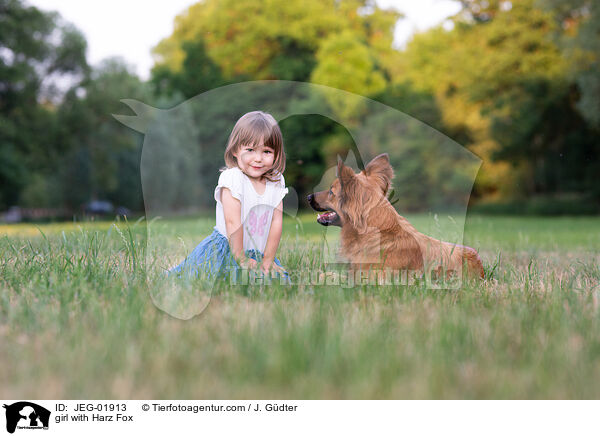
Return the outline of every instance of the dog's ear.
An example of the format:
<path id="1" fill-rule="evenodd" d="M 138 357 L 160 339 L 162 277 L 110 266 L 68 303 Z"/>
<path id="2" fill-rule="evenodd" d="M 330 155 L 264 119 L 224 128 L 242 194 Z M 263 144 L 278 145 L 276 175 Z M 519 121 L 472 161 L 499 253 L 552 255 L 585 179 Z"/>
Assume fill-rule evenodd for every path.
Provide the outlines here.
<path id="1" fill-rule="evenodd" d="M 345 185 L 351 182 L 355 175 L 353 170 L 351 168 L 344 165 L 340 157 L 338 155 L 337 172 L 337 177 L 340 181 L 341 187 L 343 191 Z"/>
<path id="2" fill-rule="evenodd" d="M 387 153 L 384 153 L 377 156 L 368 163 L 365 169 L 365 175 L 372 178 L 382 190 L 383 194 L 386 195 L 391 185 L 391 182 L 394 176 L 393 170 L 389 161 L 389 157 Z"/>

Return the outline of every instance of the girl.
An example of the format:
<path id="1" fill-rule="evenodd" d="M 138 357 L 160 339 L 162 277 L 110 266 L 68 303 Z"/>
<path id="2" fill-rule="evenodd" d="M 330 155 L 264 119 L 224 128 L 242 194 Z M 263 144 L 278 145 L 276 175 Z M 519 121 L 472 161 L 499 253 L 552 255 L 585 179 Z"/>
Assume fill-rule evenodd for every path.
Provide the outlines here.
<path id="1" fill-rule="evenodd" d="M 281 131 L 275 120 L 270 114 L 260 111 L 254 111 L 243 115 L 236 123 L 231 134 L 224 154 L 226 167 L 222 169 L 214 195 L 216 202 L 216 225 L 212 234 L 202 241 L 182 263 L 168 271 L 168 275 L 184 273 L 188 276 L 203 272 L 210 280 L 242 267 L 254 269 L 259 266 L 262 272 L 267 273 L 273 270 L 283 275 L 288 282 L 290 277 L 275 257 L 282 233 L 282 199 L 288 192 L 282 174 L 285 168 L 285 156 Z"/>

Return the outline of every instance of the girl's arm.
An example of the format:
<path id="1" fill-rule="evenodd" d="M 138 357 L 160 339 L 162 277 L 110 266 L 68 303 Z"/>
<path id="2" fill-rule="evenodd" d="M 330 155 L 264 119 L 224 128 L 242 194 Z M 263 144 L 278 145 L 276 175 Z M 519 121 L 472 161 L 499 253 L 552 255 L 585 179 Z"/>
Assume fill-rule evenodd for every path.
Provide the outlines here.
<path id="1" fill-rule="evenodd" d="M 282 218 L 283 204 L 281 200 L 279 204 L 274 210 L 270 228 L 263 258 L 262 271 L 268 272 L 273 264 L 277 249 L 281 239 L 283 216 Z M 280 270 L 279 266 L 276 270 Z"/>
<path id="2" fill-rule="evenodd" d="M 237 263 L 243 266 L 249 263 L 250 268 L 251 267 L 257 264 L 253 259 L 246 259 L 243 248 L 243 229 L 241 225 L 241 205 L 240 201 L 232 196 L 230 190 L 224 187 L 221 190 L 221 202 L 223 206 L 224 216 L 227 234 L 232 254 Z"/>

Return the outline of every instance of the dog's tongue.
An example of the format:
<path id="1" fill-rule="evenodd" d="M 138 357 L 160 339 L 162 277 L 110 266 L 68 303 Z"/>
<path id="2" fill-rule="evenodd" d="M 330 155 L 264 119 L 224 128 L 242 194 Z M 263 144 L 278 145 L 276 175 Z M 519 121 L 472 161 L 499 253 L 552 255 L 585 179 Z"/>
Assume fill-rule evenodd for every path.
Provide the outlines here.
<path id="1" fill-rule="evenodd" d="M 335 212 L 329 211 L 331 212 L 326 212 L 322 214 L 318 215 L 318 219 L 330 219 L 331 217 Z"/>
<path id="2" fill-rule="evenodd" d="M 336 212 L 332 211 L 330 211 L 322 214 L 318 215 L 317 220 L 319 223 L 327 225 L 332 222 L 336 217 Z"/>

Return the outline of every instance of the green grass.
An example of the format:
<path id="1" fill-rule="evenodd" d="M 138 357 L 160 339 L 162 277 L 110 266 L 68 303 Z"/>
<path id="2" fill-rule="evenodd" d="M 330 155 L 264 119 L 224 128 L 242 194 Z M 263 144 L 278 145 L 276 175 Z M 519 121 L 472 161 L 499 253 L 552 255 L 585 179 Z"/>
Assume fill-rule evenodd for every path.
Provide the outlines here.
<path id="1" fill-rule="evenodd" d="M 354 398 L 600 398 L 600 218 L 531 218 L 471 216 L 466 221 L 464 243 L 480 250 L 488 278 L 480 284 L 466 284 L 459 290 L 429 290 L 419 285 L 393 287 L 359 286 L 350 288 L 305 285 L 288 286 L 217 286 L 208 293 L 192 288 L 177 295 L 180 306 L 167 306 L 153 275 L 164 256 L 149 249 L 158 246 L 177 259 L 212 231 L 214 217 L 162 222 L 162 233 L 151 236 L 151 242 L 145 250 L 146 223 L 74 223 L 39 225 L 0 226 L 0 396 L 4 398 L 263 398 L 327 399 Z M 278 256 L 288 269 L 319 266 L 319 243 L 323 230 L 310 214 L 301 216 L 301 226 L 287 216 Z M 443 217 L 414 216 L 409 218 L 420 231 L 443 232 L 447 223 Z M 186 321 L 158 309 L 154 302 L 189 315 L 202 313 Z"/>

